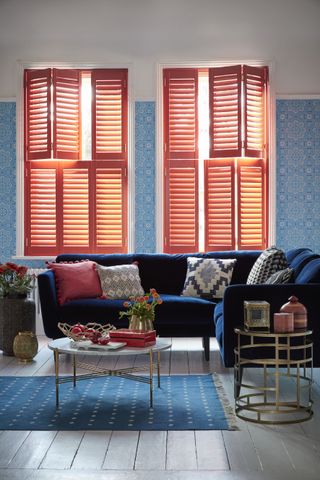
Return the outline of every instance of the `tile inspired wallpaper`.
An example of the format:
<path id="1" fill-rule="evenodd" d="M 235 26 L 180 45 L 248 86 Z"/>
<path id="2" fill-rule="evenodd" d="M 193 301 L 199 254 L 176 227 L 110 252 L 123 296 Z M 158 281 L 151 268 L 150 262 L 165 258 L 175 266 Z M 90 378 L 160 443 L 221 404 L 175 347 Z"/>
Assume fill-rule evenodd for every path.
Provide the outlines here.
<path id="1" fill-rule="evenodd" d="M 276 127 L 277 145 L 277 215 L 276 220 L 277 236 L 277 245 L 286 249 L 294 247 L 307 246 L 320 253 L 320 100 L 277 100 L 277 123 Z M 144 252 L 154 252 L 156 247 L 155 216 L 155 102 L 136 102 L 135 111 L 135 251 Z M 16 216 L 15 193 L 15 124 L 15 102 L 0 102 L 0 262 L 9 260 L 15 253 L 15 220 Z M 30 261 L 24 263 L 34 267 L 43 266 L 43 261 Z"/>
<path id="2" fill-rule="evenodd" d="M 276 202 L 277 212 L 276 229 L 277 245 L 284 248 L 290 248 L 303 246 L 311 248 L 320 254 L 320 100 L 277 100 L 276 106 L 277 166 L 277 198 Z"/>
<path id="3" fill-rule="evenodd" d="M 155 127 L 155 102 L 136 102 L 135 105 L 135 251 L 147 253 L 155 252 L 156 248 L 155 217 L 155 140 L 156 136 Z"/>

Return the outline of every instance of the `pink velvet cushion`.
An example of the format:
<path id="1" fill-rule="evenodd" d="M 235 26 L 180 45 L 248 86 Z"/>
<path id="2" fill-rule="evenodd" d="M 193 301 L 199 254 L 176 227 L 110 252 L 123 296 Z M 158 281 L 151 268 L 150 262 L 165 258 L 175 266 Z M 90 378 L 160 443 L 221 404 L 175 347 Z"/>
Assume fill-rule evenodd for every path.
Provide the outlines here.
<path id="1" fill-rule="evenodd" d="M 100 280 L 96 268 L 95 262 L 89 261 L 83 261 L 85 262 L 71 263 L 47 263 L 48 267 L 54 271 L 58 297 L 58 303 L 61 305 L 70 300 L 82 298 L 91 298 L 98 297 L 102 295 Z"/>

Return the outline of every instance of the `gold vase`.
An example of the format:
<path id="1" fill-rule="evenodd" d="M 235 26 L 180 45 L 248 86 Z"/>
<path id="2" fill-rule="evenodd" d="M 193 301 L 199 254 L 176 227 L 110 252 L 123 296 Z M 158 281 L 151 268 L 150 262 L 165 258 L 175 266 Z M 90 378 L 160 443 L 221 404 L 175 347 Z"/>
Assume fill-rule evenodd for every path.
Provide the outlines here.
<path id="1" fill-rule="evenodd" d="M 34 357 L 37 353 L 38 349 L 38 343 L 36 335 L 30 331 L 23 331 L 18 333 L 14 339 L 13 346 L 13 351 L 16 358 L 22 363 L 26 363 L 31 362 Z"/>
<path id="2" fill-rule="evenodd" d="M 149 316 L 144 316 L 132 315 L 130 318 L 129 323 L 129 327 L 127 327 L 131 330 L 143 331 L 147 331 L 154 330 L 153 321 L 153 319 Z"/>

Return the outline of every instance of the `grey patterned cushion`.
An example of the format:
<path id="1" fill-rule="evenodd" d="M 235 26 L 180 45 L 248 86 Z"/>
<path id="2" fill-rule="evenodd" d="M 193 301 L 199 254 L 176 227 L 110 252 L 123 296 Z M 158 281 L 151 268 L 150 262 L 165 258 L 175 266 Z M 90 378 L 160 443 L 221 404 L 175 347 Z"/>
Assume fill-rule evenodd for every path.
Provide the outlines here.
<path id="1" fill-rule="evenodd" d="M 286 257 L 284 251 L 273 246 L 263 251 L 254 264 L 250 272 L 247 280 L 247 284 L 258 284 L 265 283 L 268 278 L 274 273 L 287 267 L 287 262 Z"/>
<path id="2" fill-rule="evenodd" d="M 208 259 L 192 257 L 187 257 L 188 268 L 182 295 L 186 296 L 212 298 L 222 298 L 226 287 L 228 286 L 231 280 L 234 266 L 236 262 L 236 259 Z"/>
<path id="3" fill-rule="evenodd" d="M 283 284 L 288 283 L 292 280 L 294 270 L 290 268 L 285 268 L 285 269 L 278 271 L 273 274 L 266 280 L 266 284 Z"/>
<path id="4" fill-rule="evenodd" d="M 100 279 L 103 294 L 112 299 L 126 299 L 130 296 L 139 296 L 144 295 L 144 291 L 141 285 L 138 266 L 134 264 L 128 265 L 121 265 L 106 267 L 97 264 L 97 269 Z"/>

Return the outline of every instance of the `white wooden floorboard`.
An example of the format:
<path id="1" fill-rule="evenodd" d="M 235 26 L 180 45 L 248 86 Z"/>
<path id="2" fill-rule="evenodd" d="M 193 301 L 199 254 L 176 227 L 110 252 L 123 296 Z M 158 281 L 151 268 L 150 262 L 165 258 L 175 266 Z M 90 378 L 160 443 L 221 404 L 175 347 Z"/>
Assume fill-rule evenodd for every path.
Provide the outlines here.
<path id="1" fill-rule="evenodd" d="M 262 467 L 250 435 L 246 428 L 243 428 L 238 431 L 223 431 L 222 434 L 231 471 L 262 471 Z"/>
<path id="2" fill-rule="evenodd" d="M 32 431 L 29 435 L 25 440 L 8 466 L 10 468 L 24 468 L 37 469 L 45 455 L 58 432 L 52 431 Z"/>
<path id="3" fill-rule="evenodd" d="M 133 470 L 135 462 L 137 450 L 137 446 L 139 437 L 139 432 L 135 431 L 113 431 L 111 437 L 105 459 L 103 465 L 103 469 L 120 470 Z"/>
<path id="4" fill-rule="evenodd" d="M 81 431 L 60 431 L 56 436 L 40 465 L 40 469 L 58 469 L 56 470 L 70 469 L 74 458 L 79 447 L 82 438 L 85 432 Z"/>
<path id="5" fill-rule="evenodd" d="M 167 431 L 141 431 L 140 435 L 136 458 L 135 463 L 135 470 L 151 470 L 156 471 L 161 470 L 165 470 L 166 466 L 167 435 Z"/>
<path id="6" fill-rule="evenodd" d="M 167 452 L 167 463 L 166 461 L 167 470 L 197 470 L 197 461 L 195 443 L 195 431 L 168 431 Z"/>
<path id="7" fill-rule="evenodd" d="M 221 431 L 206 431 L 204 430 L 195 432 L 197 463 L 197 470 L 229 470 L 230 468 L 227 453 L 225 448 L 223 436 Z"/>
<path id="8" fill-rule="evenodd" d="M 30 433 L 29 431 L 4 431 L 0 438 L 0 468 L 8 466 L 12 460 L 23 443 Z"/>
<path id="9" fill-rule="evenodd" d="M 111 437 L 111 431 L 87 431 L 84 435 L 72 463 L 72 469 L 89 470 L 100 470 L 102 467 Z"/>

